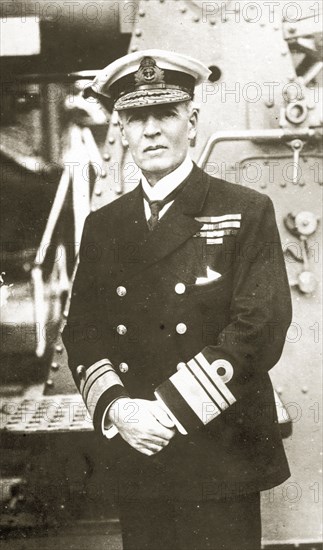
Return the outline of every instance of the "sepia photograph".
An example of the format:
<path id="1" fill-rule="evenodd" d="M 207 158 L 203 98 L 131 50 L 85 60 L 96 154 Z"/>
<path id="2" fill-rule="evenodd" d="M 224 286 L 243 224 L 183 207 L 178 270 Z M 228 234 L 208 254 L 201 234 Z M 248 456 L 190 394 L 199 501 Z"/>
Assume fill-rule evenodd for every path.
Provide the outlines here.
<path id="1" fill-rule="evenodd" d="M 1 91 L 0 144 L 0 546 L 7 550 L 323 550 L 322 357 L 323 5 L 316 0 L 66 0 L 0 0 L 0 87 Z"/>

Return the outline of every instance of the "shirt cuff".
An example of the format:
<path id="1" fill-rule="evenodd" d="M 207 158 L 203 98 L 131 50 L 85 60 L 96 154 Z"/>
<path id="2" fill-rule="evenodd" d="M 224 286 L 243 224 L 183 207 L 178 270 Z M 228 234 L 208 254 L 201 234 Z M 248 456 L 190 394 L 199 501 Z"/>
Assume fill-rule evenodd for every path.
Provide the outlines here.
<path id="1" fill-rule="evenodd" d="M 109 439 L 111 439 L 114 437 L 118 434 L 118 429 L 108 417 L 108 413 L 111 407 L 118 399 L 123 398 L 119 396 L 118 396 L 109 403 L 104 412 L 102 418 L 101 430 L 103 435 Z"/>
<path id="2" fill-rule="evenodd" d="M 129 397 L 120 378 L 114 369 L 111 362 L 106 358 L 98 361 L 86 369 L 81 364 L 77 369 L 80 379 L 79 388 L 86 406 L 91 416 L 93 422 L 94 428 L 99 430 L 102 434 L 102 429 L 107 409 L 115 400 L 121 397 Z"/>
<path id="3" fill-rule="evenodd" d="M 198 353 L 195 357 L 182 366 L 178 371 L 156 389 L 155 395 L 163 401 L 186 431 L 190 432 L 210 422 L 236 401 L 236 399 L 227 386 L 233 375 L 233 368 L 230 362 L 224 359 L 219 359 L 214 361 L 210 364 L 203 353 Z"/>

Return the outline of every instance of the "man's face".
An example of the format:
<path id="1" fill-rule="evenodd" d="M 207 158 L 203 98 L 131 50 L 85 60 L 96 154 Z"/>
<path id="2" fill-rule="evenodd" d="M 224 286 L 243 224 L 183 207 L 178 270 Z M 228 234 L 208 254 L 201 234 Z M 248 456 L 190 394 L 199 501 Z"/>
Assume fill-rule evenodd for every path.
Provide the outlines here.
<path id="1" fill-rule="evenodd" d="M 175 103 L 173 104 L 162 104 L 158 106 L 153 106 L 130 109 L 120 112 L 120 126 L 124 144 L 128 145 L 134 161 L 146 176 L 150 183 L 154 183 L 177 168 L 185 159 L 189 145 L 189 141 L 195 137 L 196 133 L 197 113 L 196 109 L 192 108 L 190 103 Z"/>

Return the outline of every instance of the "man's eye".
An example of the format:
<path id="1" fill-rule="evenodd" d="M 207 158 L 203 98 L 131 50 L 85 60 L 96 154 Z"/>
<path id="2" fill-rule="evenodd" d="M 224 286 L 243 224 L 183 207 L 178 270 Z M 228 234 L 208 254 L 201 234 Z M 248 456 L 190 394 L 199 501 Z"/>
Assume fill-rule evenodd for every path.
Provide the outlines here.
<path id="1" fill-rule="evenodd" d="M 129 123 L 136 122 L 141 119 L 139 118 L 141 117 L 133 115 L 129 117 L 128 116 L 127 121 Z"/>
<path id="2" fill-rule="evenodd" d="M 171 118 L 177 115 L 176 114 L 174 111 L 170 110 L 168 111 L 164 111 L 160 113 L 157 115 L 158 119 L 163 120 L 161 119 L 166 119 Z"/>

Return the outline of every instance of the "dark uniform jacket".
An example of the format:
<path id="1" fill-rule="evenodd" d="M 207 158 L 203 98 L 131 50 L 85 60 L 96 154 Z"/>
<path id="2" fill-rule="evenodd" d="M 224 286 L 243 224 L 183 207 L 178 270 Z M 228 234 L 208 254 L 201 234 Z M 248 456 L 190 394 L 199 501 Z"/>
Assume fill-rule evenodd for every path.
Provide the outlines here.
<path id="1" fill-rule="evenodd" d="M 124 478 L 151 497 L 170 495 L 191 498 L 217 498 L 227 494 L 264 490 L 283 482 L 289 474 L 278 425 L 272 387 L 268 372 L 280 358 L 291 317 L 290 292 L 272 202 L 266 195 L 211 177 L 194 165 L 185 185 L 154 231 L 149 231 L 145 217 L 141 186 L 90 215 L 85 224 L 80 253 L 80 262 L 73 288 L 70 311 L 63 337 L 68 353 L 71 371 L 91 414 L 95 428 L 101 431 L 104 412 L 108 404 L 117 397 L 128 395 L 134 398 L 155 399 L 155 391 L 189 435 L 177 434 L 167 448 L 152 457 L 147 457 L 126 445 L 118 435 L 110 445 L 120 445 L 120 461 Z"/>

